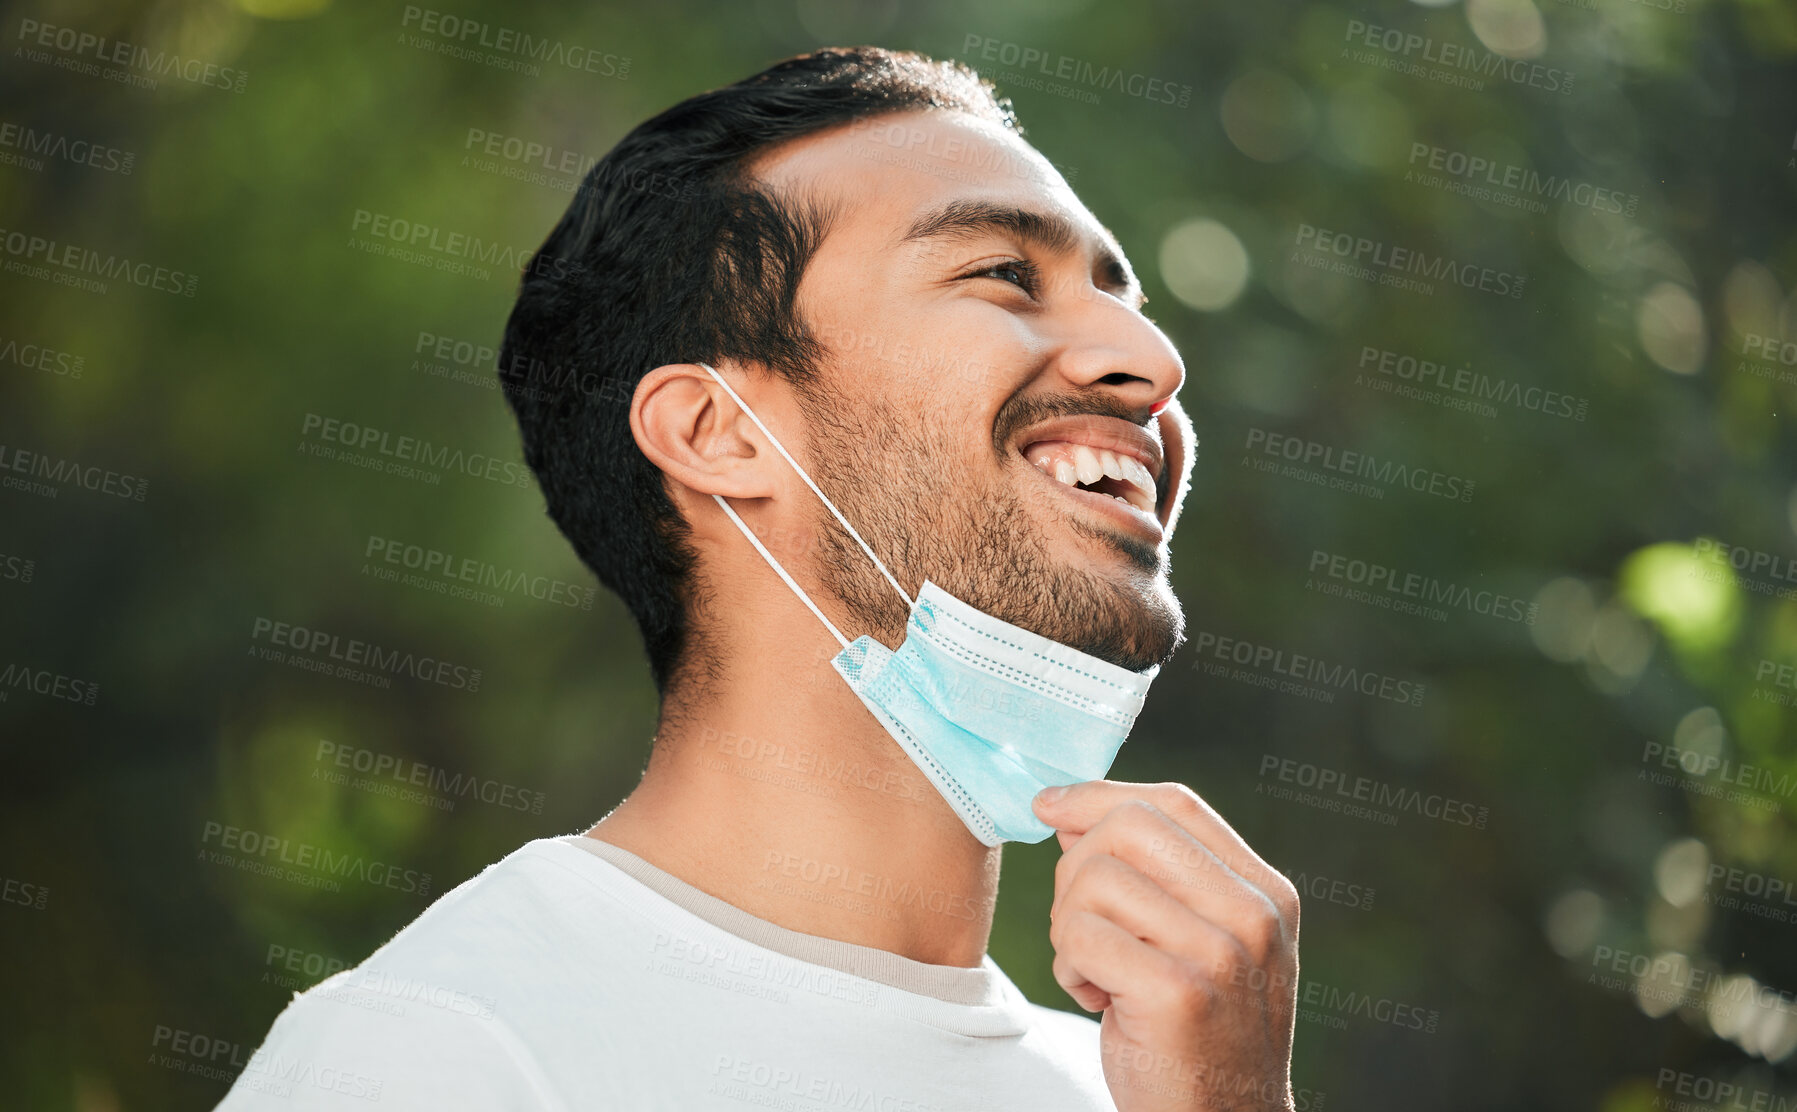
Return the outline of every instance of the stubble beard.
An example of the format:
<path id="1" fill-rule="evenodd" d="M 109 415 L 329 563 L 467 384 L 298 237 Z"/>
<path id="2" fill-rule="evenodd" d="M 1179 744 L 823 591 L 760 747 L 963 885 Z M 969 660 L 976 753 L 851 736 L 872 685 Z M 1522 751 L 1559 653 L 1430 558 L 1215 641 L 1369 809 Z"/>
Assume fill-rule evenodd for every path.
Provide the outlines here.
<path id="1" fill-rule="evenodd" d="M 1183 639 L 1184 616 L 1166 578 L 1164 550 L 1076 521 L 1074 530 L 1122 554 L 1130 565 L 1126 574 L 1107 576 L 1069 566 L 1055 554 L 1020 493 L 1003 478 L 981 482 L 955 473 L 964 454 L 939 431 L 919 426 L 881 402 L 858 399 L 851 413 L 824 405 L 806 405 L 813 478 L 909 592 L 929 580 L 956 597 L 993 616 L 1134 672 L 1167 662 Z M 867 633 L 893 648 L 901 642 L 909 613 L 903 601 L 828 510 L 819 503 L 814 513 L 816 571 L 825 588 L 841 600 L 860 625 L 846 635 Z"/>

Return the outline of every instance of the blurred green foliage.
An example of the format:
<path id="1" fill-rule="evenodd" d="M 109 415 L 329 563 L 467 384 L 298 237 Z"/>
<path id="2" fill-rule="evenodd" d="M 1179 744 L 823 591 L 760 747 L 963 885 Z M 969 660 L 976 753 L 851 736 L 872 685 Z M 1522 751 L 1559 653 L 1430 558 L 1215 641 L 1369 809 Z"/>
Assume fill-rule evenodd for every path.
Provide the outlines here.
<path id="1" fill-rule="evenodd" d="M 531 837 L 583 829 L 630 789 L 647 751 L 655 698 L 625 611 L 602 592 L 589 611 L 512 596 L 497 608 L 381 580 L 369 571 L 369 538 L 388 538 L 583 585 L 590 582 L 527 488 L 450 473 L 433 486 L 296 451 L 313 414 L 517 461 L 516 434 L 487 368 L 438 357 L 421 333 L 496 347 L 516 271 L 469 277 L 356 249 L 359 214 L 381 214 L 531 250 L 566 205 L 574 178 L 481 155 L 482 132 L 594 157 L 661 107 L 816 45 L 871 42 L 970 61 L 1012 95 L 1031 138 L 1123 242 L 1190 370 L 1184 398 L 1203 443 L 1174 561 L 1192 629 L 1426 685 L 1421 707 L 1347 690 L 1300 696 L 1204 671 L 1196 640 L 1166 670 L 1115 776 L 1191 783 L 1271 861 L 1308 880 L 1296 1080 L 1331 1109 L 1598 1109 L 1664 1108 L 1667 1069 L 1791 1095 L 1797 1008 L 1661 1007 L 1601 981 L 1607 951 L 1797 990 L 1797 923 L 1712 903 L 1711 865 L 1797 880 L 1792 793 L 1703 794 L 1719 780 L 1664 765 L 1668 749 L 1797 778 L 1793 717 L 1777 668 L 1797 664 L 1797 607 L 1770 573 L 1706 561 L 1715 541 L 1789 561 L 1797 552 L 1791 365 L 1742 353 L 1759 338 L 1792 339 L 1795 13 L 1778 0 L 1302 4 L 785 2 L 553 5 L 461 0 L 442 11 L 600 51 L 611 70 L 509 71 L 419 46 L 404 4 L 41 3 L 8 15 L 0 76 L 6 123 L 131 153 L 130 173 L 53 157 L 0 165 L 0 226 L 198 276 L 192 298 L 114 281 L 104 294 L 0 272 L 0 338 L 80 356 L 80 377 L 9 360 L 0 372 L 0 443 L 150 480 L 141 503 L 66 486 L 53 498 L 0 489 L 0 556 L 32 561 L 30 580 L 0 579 L 0 661 L 99 683 L 93 707 L 13 688 L 0 703 L 0 875 L 48 894 L 42 909 L 0 902 L 4 1104 L 37 1109 L 208 1107 L 226 1084 L 157 1063 L 159 1028 L 201 1033 L 246 1059 L 292 991 L 268 977 L 271 944 L 356 962 L 427 905 L 424 896 L 356 882 L 330 894 L 206 862 L 206 824 L 229 824 L 430 873 L 435 896 Z M 403 679 L 384 689 L 318 677 L 254 656 L 256 620 L 289 622 L 482 669 L 478 694 Z M 450 812 L 325 782 L 320 742 L 348 745 L 544 792 L 541 814 L 464 800 Z M 1503 593 L 1538 607 L 1534 626 L 1453 608 L 1441 622 L 1309 589 L 1321 551 Z M 1009 849 L 992 953 L 1034 999 L 1068 1008 L 1048 972 L 1053 843 Z M 1384 483 L 1368 495 L 1255 469 L 1257 429 L 1475 481 L 1464 503 Z M 1527 278 L 1521 299 L 1438 283 L 1427 295 L 1318 269 L 1317 228 Z M 1635 197 L 1632 216 L 1550 196 L 1541 212 L 1418 183 L 1434 147 Z M 32 46 L 31 20 L 175 52 L 247 74 L 242 92 L 169 76 L 149 90 L 81 71 L 93 53 Z M 1465 804 L 1483 827 L 1403 811 L 1392 826 L 1284 799 L 1280 768 L 1301 766 Z M 1485 416 L 1377 368 L 1381 350 L 1551 391 L 1581 402 L 1577 419 L 1500 399 Z M 1446 81 L 1456 50 L 1575 76 L 1568 92 L 1492 76 L 1478 89 Z M 1183 107 L 1105 84 L 1107 69 L 1187 88 Z M 1355 1011 L 1344 992 L 1434 1016 L 1427 1031 Z"/>

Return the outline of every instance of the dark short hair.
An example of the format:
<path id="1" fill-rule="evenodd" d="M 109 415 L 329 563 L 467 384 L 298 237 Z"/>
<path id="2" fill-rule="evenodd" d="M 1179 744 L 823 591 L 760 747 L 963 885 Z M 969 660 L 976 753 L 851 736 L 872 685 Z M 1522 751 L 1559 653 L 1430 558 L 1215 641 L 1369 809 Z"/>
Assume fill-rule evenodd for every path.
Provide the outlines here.
<path id="1" fill-rule="evenodd" d="M 590 170 L 569 207 L 525 270 L 502 344 L 498 372 L 551 516 L 586 565 L 627 604 L 642 633 L 656 687 L 664 692 L 689 640 L 691 572 L 696 558 L 658 470 L 638 449 L 628 425 L 629 401 L 646 371 L 671 363 L 732 359 L 786 376 L 803 387 L 825 353 L 794 308 L 801 277 L 830 223 L 813 198 L 778 196 L 746 175 L 749 160 L 785 141 L 874 115 L 935 108 L 953 110 L 1017 128 L 1010 105 L 968 67 L 907 52 L 860 47 L 823 50 L 791 58 L 734 84 L 691 97 L 636 127 Z"/>

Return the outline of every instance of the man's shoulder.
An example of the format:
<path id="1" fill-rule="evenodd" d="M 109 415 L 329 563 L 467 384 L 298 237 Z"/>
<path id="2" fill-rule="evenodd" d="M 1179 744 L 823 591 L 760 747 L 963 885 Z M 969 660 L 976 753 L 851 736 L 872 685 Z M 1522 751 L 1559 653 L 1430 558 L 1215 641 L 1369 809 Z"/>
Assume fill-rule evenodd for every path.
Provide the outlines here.
<path id="1" fill-rule="evenodd" d="M 570 904 L 589 903 L 605 892 L 605 869 L 594 869 L 588 858 L 552 837 L 527 842 L 439 898 L 378 949 L 362 964 L 397 962 L 444 955 L 467 967 L 484 960 L 507 962 L 530 953 L 533 938 L 545 941 L 568 923 Z"/>
<path id="2" fill-rule="evenodd" d="M 552 1107 L 556 1105 L 527 1044 L 510 1024 L 525 995 L 554 982 L 578 921 L 604 920 L 604 907 L 621 905 L 608 897 L 606 872 L 577 850 L 543 838 L 518 848 L 438 899 L 365 960 L 294 996 L 278 1017 L 221 1109 L 255 1108 L 278 1097 L 286 1108 L 361 1107 L 382 1093 L 446 1101 L 445 1106 Z"/>

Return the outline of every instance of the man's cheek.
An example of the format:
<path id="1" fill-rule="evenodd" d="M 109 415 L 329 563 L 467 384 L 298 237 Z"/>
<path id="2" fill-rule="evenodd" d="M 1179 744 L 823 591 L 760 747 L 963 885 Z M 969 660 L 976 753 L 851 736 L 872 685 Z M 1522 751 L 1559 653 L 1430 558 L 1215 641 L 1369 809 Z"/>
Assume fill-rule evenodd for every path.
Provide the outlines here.
<path id="1" fill-rule="evenodd" d="M 1165 511 L 1166 523 L 1166 536 L 1170 538 L 1185 498 L 1196 452 L 1197 442 L 1190 419 L 1176 395 L 1157 418 L 1163 449 L 1163 470 L 1170 480 Z"/>

